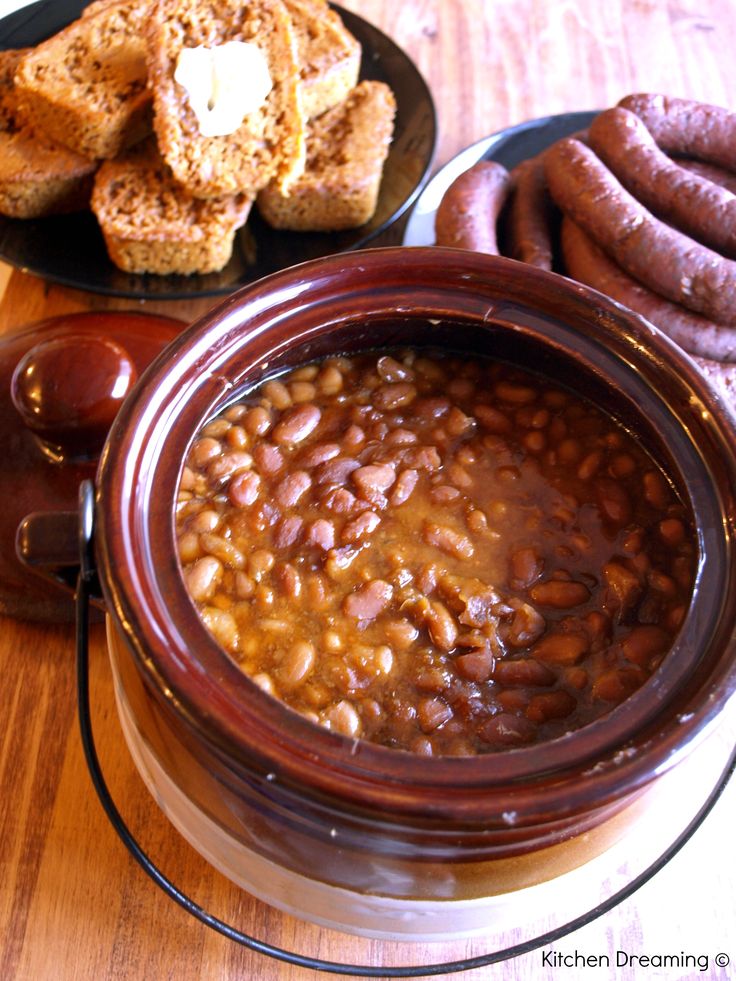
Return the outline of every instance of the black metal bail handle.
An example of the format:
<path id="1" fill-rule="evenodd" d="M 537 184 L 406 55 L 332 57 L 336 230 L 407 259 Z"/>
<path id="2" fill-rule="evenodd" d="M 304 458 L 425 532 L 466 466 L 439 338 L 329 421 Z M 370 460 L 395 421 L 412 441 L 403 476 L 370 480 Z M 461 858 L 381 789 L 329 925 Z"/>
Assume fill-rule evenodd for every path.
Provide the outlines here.
<path id="1" fill-rule="evenodd" d="M 93 549 L 94 527 L 94 488 L 91 481 L 84 481 L 80 487 L 79 510 L 80 571 L 76 590 L 76 648 L 78 715 L 85 758 L 96 793 L 111 824 L 130 854 L 162 891 L 201 923 L 233 941 L 258 953 L 295 966 L 333 974 L 363 977 L 408 978 L 463 972 L 505 961 L 549 945 L 600 917 L 628 898 L 662 869 L 680 850 L 701 825 L 721 795 L 736 766 L 736 746 L 718 783 L 690 823 L 664 853 L 626 886 L 592 909 L 557 928 L 505 949 L 470 958 L 426 965 L 382 967 L 328 961 L 303 955 L 274 946 L 242 932 L 210 914 L 177 888 L 160 870 L 142 849 L 125 822 L 113 800 L 100 766 L 92 730 L 89 691 L 89 640 L 88 619 L 90 595 L 97 580 Z"/>

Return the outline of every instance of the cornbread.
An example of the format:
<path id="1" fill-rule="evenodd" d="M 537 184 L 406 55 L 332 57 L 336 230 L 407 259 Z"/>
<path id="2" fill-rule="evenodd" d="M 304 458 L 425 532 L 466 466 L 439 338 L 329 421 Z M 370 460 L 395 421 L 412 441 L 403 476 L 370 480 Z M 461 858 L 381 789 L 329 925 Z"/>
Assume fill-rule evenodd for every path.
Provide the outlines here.
<path id="1" fill-rule="evenodd" d="M 26 53 L 27 49 L 0 51 L 0 212 L 8 217 L 28 219 L 78 210 L 88 205 L 96 163 L 75 153 L 38 132 L 34 132 L 23 120 L 13 82 L 13 76 L 17 66 Z"/>
<path id="2" fill-rule="evenodd" d="M 300 65 L 300 76 L 304 113 L 307 118 L 312 118 L 343 101 L 357 83 L 361 57 L 361 46 L 345 27 L 338 14 L 331 9 L 325 0 L 284 0 L 288 12 L 292 19 Z"/>
<path id="3" fill-rule="evenodd" d="M 272 179 L 284 191 L 303 169 L 305 123 L 301 100 L 295 38 L 289 15 L 281 0 L 258 0 L 245 5 L 237 0 L 156 0 L 152 6 L 147 31 L 149 79 L 154 101 L 154 125 L 161 153 L 173 171 L 174 178 L 197 197 L 205 198 L 237 193 L 253 196 Z M 247 114 L 239 127 L 229 135 L 203 137 L 185 89 L 173 79 L 180 53 L 185 48 L 214 47 L 233 40 L 257 45 L 265 57 L 273 86 L 261 107 Z"/>
<path id="4" fill-rule="evenodd" d="M 104 162 L 96 176 L 90 205 L 101 227 L 111 260 L 122 270 L 133 273 L 178 274 L 208 273 L 222 269 L 231 257 L 235 232 L 247 219 L 252 201 L 241 194 L 206 201 L 196 198 L 175 182 L 170 170 L 158 153 L 155 140 L 149 139 L 115 160 Z"/>
<path id="5" fill-rule="evenodd" d="M 383 167 L 392 137 L 396 103 L 390 88 L 382 82 L 364 81 L 354 88 L 346 100 L 309 123 L 307 134 L 307 162 L 304 174 L 291 187 L 286 197 L 273 182 L 259 194 L 257 200 L 259 210 L 267 222 L 277 229 L 307 231 L 337 231 L 361 226 L 371 218 L 376 208 Z"/>
<path id="6" fill-rule="evenodd" d="M 41 43 L 21 60 L 15 78 L 16 87 L 32 124 L 57 141 L 88 157 L 103 159 L 112 158 L 150 132 L 150 94 L 147 88 L 143 25 L 147 17 L 148 3 L 143 0 L 128 0 L 104 6 L 95 13 L 79 19 L 51 38 Z"/>

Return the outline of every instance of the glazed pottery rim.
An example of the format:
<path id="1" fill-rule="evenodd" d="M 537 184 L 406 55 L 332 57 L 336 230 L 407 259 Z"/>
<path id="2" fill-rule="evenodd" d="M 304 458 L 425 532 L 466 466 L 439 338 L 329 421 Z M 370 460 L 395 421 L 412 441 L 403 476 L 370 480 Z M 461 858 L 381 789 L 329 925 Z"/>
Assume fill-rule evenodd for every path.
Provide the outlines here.
<path id="1" fill-rule="evenodd" d="M 690 407 L 692 421 L 722 447 L 721 465 L 736 485 L 736 435 L 717 399 L 690 359 L 641 318 L 596 292 L 558 276 L 507 259 L 432 247 L 371 249 L 323 258 L 272 275 L 234 294 L 177 338 L 146 372 L 114 423 L 98 472 L 96 549 L 108 612 L 136 654 L 139 669 L 168 705 L 223 755 L 256 774 L 275 774 L 281 783 L 312 788 L 313 793 L 356 806 L 377 806 L 393 813 L 445 813 L 467 822 L 517 813 L 520 824 L 550 813 L 561 816 L 588 800 L 600 805 L 641 787 L 668 768 L 702 736 L 736 688 L 736 666 L 733 658 L 736 588 L 726 562 L 724 594 L 719 603 L 696 585 L 697 602 L 710 606 L 710 641 L 720 644 L 695 692 L 684 693 L 683 675 L 667 683 L 667 671 L 677 659 L 688 680 L 699 667 L 684 645 L 698 636 L 694 602 L 673 649 L 649 681 L 606 716 L 566 736 L 528 747 L 469 757 L 425 757 L 345 737 L 314 724 L 264 693 L 239 669 L 203 626 L 186 592 L 175 553 L 174 500 L 185 449 L 199 426 L 181 427 L 187 413 L 202 424 L 227 403 L 244 382 L 228 373 L 235 355 L 258 343 L 269 353 L 242 367 L 246 376 L 276 360 L 266 341 L 274 326 L 316 310 L 342 319 L 336 330 L 352 320 L 358 299 L 368 304 L 375 318 L 400 315 L 427 321 L 431 310 L 422 306 L 417 294 L 452 296 L 455 303 L 488 301 L 487 324 L 504 323 L 514 303 L 488 299 L 494 291 L 524 289 L 524 296 L 543 297 L 576 310 L 592 332 L 579 343 L 596 348 L 609 370 L 615 365 L 628 377 L 647 377 L 653 400 L 659 398 L 651 378 L 665 376 Z M 733 555 L 732 518 L 722 512 L 722 528 L 703 532 L 720 548 L 721 564 Z M 302 347 L 326 329 L 318 327 L 295 332 Z M 156 542 L 169 541 L 170 560 L 157 559 Z M 194 409 L 190 382 L 194 374 L 203 393 Z M 449 307 L 443 315 L 463 322 L 467 316 Z M 405 309 L 395 298 L 404 291 L 413 295 Z M 322 309 L 339 297 L 342 313 Z M 695 439 L 681 422 L 680 441 Z M 151 482 L 162 474 L 155 502 Z M 710 557 L 702 554 L 700 579 Z M 538 343 L 562 343 L 551 335 Z M 530 330 L 521 320 L 512 330 Z"/>

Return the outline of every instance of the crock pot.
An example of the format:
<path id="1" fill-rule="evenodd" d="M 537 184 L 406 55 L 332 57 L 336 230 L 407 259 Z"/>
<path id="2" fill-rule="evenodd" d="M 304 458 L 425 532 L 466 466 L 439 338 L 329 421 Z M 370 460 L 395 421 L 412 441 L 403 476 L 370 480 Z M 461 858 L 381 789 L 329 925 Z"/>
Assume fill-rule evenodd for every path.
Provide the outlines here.
<path id="1" fill-rule="evenodd" d="M 158 803 L 193 846 L 225 874 L 264 901 L 316 923 L 369 936 L 427 940 L 470 935 L 487 930 L 489 913 L 503 898 L 564 876 L 604 852 L 638 820 L 660 778 L 686 758 L 712 730 L 736 688 L 734 521 L 736 514 L 736 437 L 727 413 L 689 358 L 647 322 L 589 288 L 511 260 L 440 248 L 375 249 L 330 257 L 279 272 L 237 293 L 174 340 L 140 380 L 116 417 L 95 478 L 95 558 L 107 615 L 109 648 L 122 727 L 135 762 Z M 269 697 L 238 668 L 203 626 L 185 589 L 177 557 L 173 513 L 183 462 L 196 433 L 211 417 L 264 377 L 325 355 L 407 345 L 486 355 L 539 372 L 597 403 L 635 434 L 672 477 L 693 513 L 700 558 L 691 605 L 673 648 L 648 682 L 605 717 L 561 738 L 538 745 L 470 758 L 426 758 L 330 733 Z"/>

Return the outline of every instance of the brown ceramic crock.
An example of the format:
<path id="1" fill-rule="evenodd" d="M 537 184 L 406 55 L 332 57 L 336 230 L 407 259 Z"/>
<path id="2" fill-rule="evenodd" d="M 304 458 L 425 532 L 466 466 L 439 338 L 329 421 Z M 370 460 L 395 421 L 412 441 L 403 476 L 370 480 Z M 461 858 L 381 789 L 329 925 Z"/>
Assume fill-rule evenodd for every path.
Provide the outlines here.
<path id="1" fill-rule="evenodd" d="M 374 250 L 330 257 L 280 272 L 234 295 L 175 340 L 144 376 L 114 422 L 97 474 L 96 555 L 108 617 L 110 649 L 123 728 L 136 762 L 162 807 L 200 851 L 227 874 L 269 902 L 318 922 L 367 934 L 432 937 L 470 933 L 486 914 L 485 902 L 565 874 L 605 850 L 639 815 L 654 784 L 703 740 L 736 688 L 734 518 L 736 514 L 736 437 L 723 408 L 689 359 L 645 321 L 588 288 L 510 260 L 438 248 Z M 700 557 L 692 603 L 674 647 L 649 682 L 604 718 L 558 740 L 488 756 L 429 759 L 347 738 L 317 726 L 266 695 L 238 669 L 203 626 L 183 586 L 172 518 L 182 464 L 197 430 L 218 411 L 263 377 L 325 355 L 399 345 L 418 345 L 483 355 L 522 365 L 588 397 L 628 427 L 670 474 L 694 514 Z"/>

